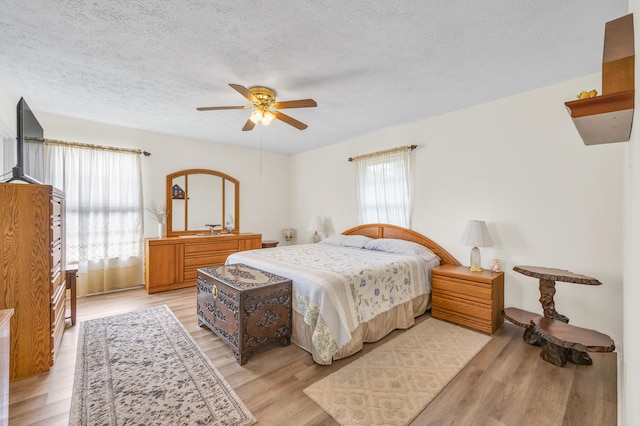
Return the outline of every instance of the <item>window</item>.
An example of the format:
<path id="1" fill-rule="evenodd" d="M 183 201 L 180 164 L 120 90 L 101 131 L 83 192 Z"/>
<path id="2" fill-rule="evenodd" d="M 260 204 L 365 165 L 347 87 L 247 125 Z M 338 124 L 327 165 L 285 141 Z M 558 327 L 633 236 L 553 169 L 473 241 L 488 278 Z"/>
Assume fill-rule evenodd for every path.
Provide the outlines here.
<path id="1" fill-rule="evenodd" d="M 387 223 L 409 228 L 412 201 L 411 196 L 411 179 L 409 155 L 411 147 L 401 147 L 385 151 L 361 156 L 354 159 L 357 169 L 357 195 L 360 223 Z"/>
<path id="2" fill-rule="evenodd" d="M 71 144 L 45 143 L 46 181 L 65 192 L 66 212 L 66 260 L 68 266 L 79 265 L 78 295 L 96 293 L 143 284 L 143 214 L 140 155 L 136 152 L 115 150 Z"/>

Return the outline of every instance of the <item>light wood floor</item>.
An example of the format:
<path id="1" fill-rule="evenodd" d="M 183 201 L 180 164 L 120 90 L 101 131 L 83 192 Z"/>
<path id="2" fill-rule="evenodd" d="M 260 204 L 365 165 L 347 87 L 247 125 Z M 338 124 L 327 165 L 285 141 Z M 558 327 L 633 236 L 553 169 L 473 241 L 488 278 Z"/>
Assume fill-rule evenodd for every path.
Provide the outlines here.
<path id="1" fill-rule="evenodd" d="M 593 353 L 594 366 L 578 366 L 571 364 L 564 368 L 556 367 L 538 358 L 540 349 L 526 344 L 521 339 L 522 329 L 506 323 L 494 336 L 491 341 L 414 421 L 415 425 L 616 425 L 616 354 Z M 259 425 L 337 425 L 335 421 L 302 392 L 305 387 L 347 364 L 359 355 L 324 366 L 314 364 L 309 354 L 294 345 L 272 348 L 253 356 L 243 368 L 238 365 L 228 346 L 207 329 L 198 327 L 195 312 L 195 287 L 151 295 L 140 289 L 78 299 L 78 321 L 86 320 L 166 303 L 209 357 L 257 419 Z M 67 425 L 74 374 L 78 327 L 67 326 L 59 354 L 50 372 L 10 383 L 9 425 Z M 365 345 L 364 354 L 396 336 L 403 331 L 395 331 L 379 342 Z M 429 317 L 425 314 L 417 320 L 422 322 Z"/>

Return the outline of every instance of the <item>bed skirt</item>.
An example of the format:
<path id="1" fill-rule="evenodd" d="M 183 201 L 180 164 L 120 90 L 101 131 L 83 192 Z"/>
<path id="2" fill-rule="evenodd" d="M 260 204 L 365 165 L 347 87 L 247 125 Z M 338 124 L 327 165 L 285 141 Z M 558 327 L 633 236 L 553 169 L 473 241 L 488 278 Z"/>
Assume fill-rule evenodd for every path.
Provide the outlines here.
<path id="1" fill-rule="evenodd" d="M 425 313 L 430 306 L 430 294 L 425 294 L 377 316 L 373 319 L 361 325 L 352 332 L 352 340 L 333 356 L 333 360 L 341 359 L 361 351 L 365 342 L 376 342 L 395 329 L 406 329 L 412 326 L 415 322 L 414 318 Z M 328 366 L 332 361 L 327 362 L 322 360 L 313 346 L 312 341 L 313 328 L 305 323 L 303 316 L 293 310 L 293 328 L 291 342 L 312 354 L 314 362 Z"/>

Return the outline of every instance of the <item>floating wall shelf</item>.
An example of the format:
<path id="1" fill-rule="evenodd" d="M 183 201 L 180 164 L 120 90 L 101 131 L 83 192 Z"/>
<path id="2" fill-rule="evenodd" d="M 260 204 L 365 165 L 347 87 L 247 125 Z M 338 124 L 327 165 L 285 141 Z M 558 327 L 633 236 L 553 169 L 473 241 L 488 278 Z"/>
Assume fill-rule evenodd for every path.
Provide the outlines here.
<path id="1" fill-rule="evenodd" d="M 634 52 L 633 15 L 631 14 L 606 23 L 605 32 L 602 71 L 602 96 L 566 102 L 565 103 L 577 130 L 586 145 L 628 141 L 630 136 L 634 110 L 634 66 L 635 56 Z"/>

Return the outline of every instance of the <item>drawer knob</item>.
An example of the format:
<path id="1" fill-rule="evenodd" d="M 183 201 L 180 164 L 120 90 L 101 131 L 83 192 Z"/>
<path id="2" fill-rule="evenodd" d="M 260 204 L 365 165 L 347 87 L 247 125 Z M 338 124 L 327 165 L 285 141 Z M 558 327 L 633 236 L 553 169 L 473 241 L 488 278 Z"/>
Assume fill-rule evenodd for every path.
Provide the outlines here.
<path id="1" fill-rule="evenodd" d="M 218 294 L 218 289 L 216 285 L 214 284 L 212 287 L 212 296 L 215 300 L 217 298 Z"/>

